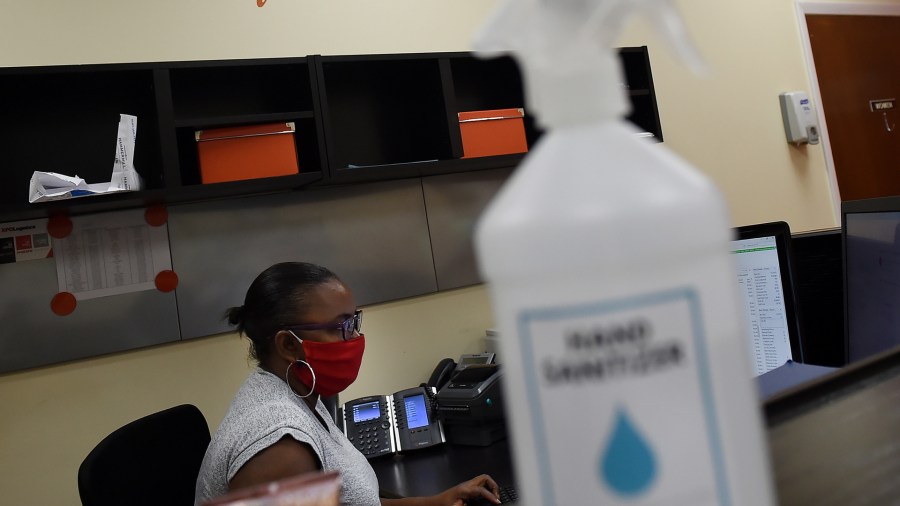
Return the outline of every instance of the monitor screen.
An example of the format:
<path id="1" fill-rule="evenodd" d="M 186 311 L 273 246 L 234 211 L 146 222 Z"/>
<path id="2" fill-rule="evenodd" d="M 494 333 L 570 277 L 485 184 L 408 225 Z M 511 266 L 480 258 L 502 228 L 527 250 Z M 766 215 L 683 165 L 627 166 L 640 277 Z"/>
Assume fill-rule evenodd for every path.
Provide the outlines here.
<path id="1" fill-rule="evenodd" d="M 353 420 L 355 424 L 380 418 L 381 414 L 380 409 L 380 403 L 376 401 L 354 405 L 352 409 Z"/>
<path id="2" fill-rule="evenodd" d="M 405 409 L 407 422 L 409 429 L 414 429 L 426 426 L 429 424 L 426 408 L 424 393 L 410 396 L 404 398 Z"/>
<path id="3" fill-rule="evenodd" d="M 736 271 L 736 285 L 741 295 L 749 338 L 747 344 L 753 358 L 753 367 L 756 377 L 783 365 L 789 360 L 804 363 L 804 356 L 801 337 L 801 327 L 797 301 L 796 277 L 790 227 L 786 222 L 780 221 L 742 226 L 734 229 L 735 237 L 731 245 Z"/>
<path id="4" fill-rule="evenodd" d="M 751 350 L 755 374 L 760 375 L 784 364 L 793 358 L 789 333 L 787 309 L 785 303 L 783 282 L 775 236 L 763 236 L 754 238 L 732 240 L 732 251 L 736 259 L 737 269 L 737 278 L 751 338 Z"/>
<path id="5" fill-rule="evenodd" d="M 797 310 L 803 320 L 803 334 L 816 344 L 804 348 L 803 354 L 804 363 L 833 367 L 841 367 L 847 363 L 844 333 L 843 241 L 840 227 L 803 232 L 792 234 L 791 246 L 796 260 L 795 266 Z"/>
<path id="6" fill-rule="evenodd" d="M 849 363 L 889 349 L 900 344 L 900 244 L 900 198 L 844 202 L 843 206 L 845 297 L 845 333 Z"/>

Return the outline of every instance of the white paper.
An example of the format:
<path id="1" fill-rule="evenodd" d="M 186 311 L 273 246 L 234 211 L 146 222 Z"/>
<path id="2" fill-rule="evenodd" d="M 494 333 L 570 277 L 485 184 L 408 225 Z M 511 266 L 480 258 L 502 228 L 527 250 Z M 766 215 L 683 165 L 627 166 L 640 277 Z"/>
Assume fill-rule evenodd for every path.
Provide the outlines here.
<path id="1" fill-rule="evenodd" d="M 0 224 L 0 264 L 47 258 L 51 250 L 50 237 L 47 231 L 47 219 L 12 222 Z"/>
<path id="2" fill-rule="evenodd" d="M 76 175 L 71 176 L 50 172 L 35 171 L 30 181 L 29 198 L 29 203 L 58 200 L 93 195 L 124 191 L 136 191 L 141 189 L 141 180 L 133 165 L 133 160 L 135 145 L 137 117 L 124 114 L 120 114 L 116 144 L 114 165 L 110 182 L 90 184 Z"/>
<path id="3" fill-rule="evenodd" d="M 172 269 L 168 238 L 167 223 L 157 227 L 146 224 L 143 208 L 125 211 L 72 217 L 73 229 L 70 235 L 62 239 L 53 239 L 54 256 L 56 260 L 59 290 L 72 293 L 79 300 L 139 291 L 156 289 L 155 278 L 160 271 Z"/>

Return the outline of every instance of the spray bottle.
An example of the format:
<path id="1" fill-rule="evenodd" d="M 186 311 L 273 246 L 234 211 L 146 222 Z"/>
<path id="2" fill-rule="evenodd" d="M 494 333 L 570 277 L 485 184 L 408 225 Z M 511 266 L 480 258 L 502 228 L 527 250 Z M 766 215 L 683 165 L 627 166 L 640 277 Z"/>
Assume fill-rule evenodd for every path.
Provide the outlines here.
<path id="1" fill-rule="evenodd" d="M 526 505 L 569 506 L 605 504 L 771 505 L 774 501 L 767 450 L 729 247 L 731 222 L 723 196 L 707 178 L 664 147 L 637 136 L 637 130 L 622 119 L 627 110 L 618 60 L 610 48 L 625 17 L 637 9 L 646 14 L 694 67 L 701 61 L 683 33 L 680 18 L 668 0 L 505 0 L 476 39 L 475 50 L 486 56 L 510 50 L 523 70 L 527 107 L 547 131 L 483 213 L 476 228 L 476 254 L 492 300 L 505 372 L 504 385 L 519 494 Z"/>

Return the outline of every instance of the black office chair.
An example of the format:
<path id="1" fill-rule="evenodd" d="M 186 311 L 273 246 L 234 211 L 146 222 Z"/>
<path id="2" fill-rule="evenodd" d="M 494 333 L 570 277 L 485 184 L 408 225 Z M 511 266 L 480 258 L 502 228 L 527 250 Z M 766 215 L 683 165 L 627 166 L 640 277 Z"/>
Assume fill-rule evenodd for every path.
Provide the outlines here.
<path id="1" fill-rule="evenodd" d="M 78 469 L 78 486 L 83 506 L 143 506 L 178 505 L 193 506 L 195 485 L 203 457 L 211 439 L 208 425 L 201 411 L 195 406 L 186 404 L 167 409 L 136 420 L 116 430 L 101 441 L 87 456 Z"/>
<path id="2" fill-rule="evenodd" d="M 340 407 L 339 400 L 339 394 L 336 394 L 330 397 L 320 397 L 323 404 L 333 420 L 338 427 L 342 427 L 343 423 L 341 419 L 342 416 L 339 411 Z"/>

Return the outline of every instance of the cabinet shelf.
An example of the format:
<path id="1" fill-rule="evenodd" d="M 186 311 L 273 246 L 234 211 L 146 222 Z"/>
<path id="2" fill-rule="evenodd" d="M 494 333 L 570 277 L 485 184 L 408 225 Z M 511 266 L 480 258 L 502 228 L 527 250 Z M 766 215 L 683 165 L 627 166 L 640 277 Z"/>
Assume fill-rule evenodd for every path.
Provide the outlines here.
<path id="1" fill-rule="evenodd" d="M 59 214 L 72 215 L 111 211 L 161 204 L 185 203 L 215 199 L 289 191 L 305 187 L 319 181 L 323 176 L 322 171 L 315 171 L 286 176 L 200 185 L 190 187 L 121 192 L 30 204 L 27 208 L 16 205 L 0 205 L 0 222 L 8 222 L 44 218 Z"/>
<path id="2" fill-rule="evenodd" d="M 198 185 L 168 190 L 166 197 L 167 202 L 172 203 L 214 199 L 228 197 L 236 197 L 269 193 L 274 193 L 302 188 L 320 180 L 323 175 L 322 171 L 310 171 L 292 175 L 262 178 Z"/>
<path id="3" fill-rule="evenodd" d="M 334 185 L 511 167 L 517 165 L 525 154 L 464 158 L 458 116 L 460 112 L 524 107 L 525 143 L 531 148 L 543 135 L 526 107 L 519 67 L 511 57 L 480 59 L 467 52 L 451 52 L 199 61 L 8 68 L 0 68 L 0 95 L 15 98 L 6 102 L 0 132 L 4 145 L 0 159 L 0 222 L 42 217 L 57 213 L 78 214 L 143 206 L 155 203 L 179 203 L 300 189 L 311 186 Z M 195 130 L 275 122 L 294 122 L 299 173 L 294 175 L 202 185 Z M 36 204 L 27 203 L 28 181 L 35 170 L 80 176 L 91 184 L 110 180 L 119 113 L 138 116 L 135 167 L 145 183 L 143 191 L 87 197 Z M 662 134 L 646 46 L 619 49 L 632 110 L 629 120 L 661 142 Z"/>
<path id="4" fill-rule="evenodd" d="M 70 199 L 30 204 L 26 207 L 13 203 L 0 206 L 0 214 L 3 222 L 26 220 L 44 218 L 59 214 L 70 215 L 92 213 L 147 206 L 165 202 L 167 197 L 166 190 L 160 189 L 131 192 L 123 192 L 74 198 Z M 20 200 L 27 201 L 24 190 Z"/>
<path id="5" fill-rule="evenodd" d="M 454 159 L 434 160 L 396 164 L 384 164 L 359 167 L 349 167 L 341 168 L 333 172 L 331 176 L 320 181 L 320 185 L 329 185 L 417 177 L 424 177 L 436 175 L 513 167 L 517 165 L 524 157 L 525 153 L 466 159 Z"/>

